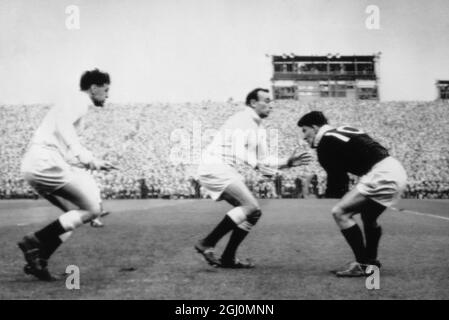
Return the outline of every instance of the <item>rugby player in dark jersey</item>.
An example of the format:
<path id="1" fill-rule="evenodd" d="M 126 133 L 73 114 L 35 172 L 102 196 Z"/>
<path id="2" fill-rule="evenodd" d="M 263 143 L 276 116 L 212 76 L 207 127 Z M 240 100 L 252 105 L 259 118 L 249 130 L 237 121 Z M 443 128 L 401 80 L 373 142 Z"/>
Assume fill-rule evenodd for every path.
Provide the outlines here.
<path id="1" fill-rule="evenodd" d="M 382 266 L 377 258 L 378 247 L 382 232 L 381 226 L 377 222 L 378 217 L 389 207 L 396 203 L 405 187 L 407 178 L 405 170 L 399 161 L 389 155 L 388 150 L 364 132 L 358 129 L 346 126 L 335 128 L 330 126 L 326 117 L 320 111 L 313 111 L 306 114 L 298 121 L 298 125 L 302 130 L 305 139 L 311 147 L 316 149 L 319 163 L 327 173 L 327 179 L 326 198 L 342 198 L 332 209 L 333 216 L 342 233 L 355 255 L 355 262 L 350 263 L 348 267 L 334 273 L 340 277 L 358 277 L 367 275 L 366 269 L 370 265 Z M 348 192 L 349 177 L 348 172 L 360 177 L 359 181 L 355 187 Z M 353 218 L 357 213 L 361 214 L 365 236 L 365 242 L 361 229 Z"/>

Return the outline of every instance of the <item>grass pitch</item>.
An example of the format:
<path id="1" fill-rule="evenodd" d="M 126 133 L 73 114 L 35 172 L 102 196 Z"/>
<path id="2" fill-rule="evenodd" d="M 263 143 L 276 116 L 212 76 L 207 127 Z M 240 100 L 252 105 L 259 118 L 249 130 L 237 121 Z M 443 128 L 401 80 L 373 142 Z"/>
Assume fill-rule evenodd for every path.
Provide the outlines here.
<path id="1" fill-rule="evenodd" d="M 385 232 L 380 247 L 380 259 L 384 266 L 381 271 L 380 290 L 366 290 L 365 279 L 339 279 L 328 272 L 352 260 L 352 254 L 330 215 L 330 209 L 337 200 L 261 200 L 263 216 L 241 247 L 237 255 L 251 258 L 257 265 L 255 269 L 249 270 L 218 269 L 208 266 L 194 250 L 193 245 L 210 231 L 230 207 L 225 202 L 216 203 L 209 200 L 128 200 L 106 201 L 105 208 L 111 211 L 111 215 L 105 218 L 106 227 L 98 230 L 85 225 L 76 231 L 70 240 L 59 249 L 50 262 L 50 269 L 55 273 L 63 273 L 69 264 L 80 267 L 80 290 L 67 290 L 64 280 L 48 283 L 38 281 L 22 272 L 24 261 L 16 243 L 24 234 L 34 231 L 57 217 L 60 212 L 44 201 L 22 200 L 0 201 L 0 240 L 2 244 L 0 266 L 0 299 L 252 299 L 256 300 L 275 299 L 449 299 L 449 201 L 435 200 L 403 200 L 397 206 L 405 211 L 388 210 L 379 218 Z M 222 251 L 227 237 L 219 243 L 217 251 Z"/>

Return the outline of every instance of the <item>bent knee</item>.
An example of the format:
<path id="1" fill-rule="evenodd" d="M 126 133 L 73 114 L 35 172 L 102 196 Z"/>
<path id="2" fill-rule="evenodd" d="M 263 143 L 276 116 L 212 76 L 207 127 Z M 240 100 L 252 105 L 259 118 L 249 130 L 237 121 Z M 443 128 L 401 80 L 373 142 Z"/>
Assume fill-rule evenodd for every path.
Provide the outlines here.
<path id="1" fill-rule="evenodd" d="M 344 212 L 340 206 L 337 205 L 332 208 L 331 212 L 334 218 L 341 216 Z"/>
<path id="2" fill-rule="evenodd" d="M 257 212 L 260 212 L 261 215 L 261 209 L 258 203 L 251 203 L 244 206 L 247 208 L 249 214 L 257 214 Z"/>
<path id="3" fill-rule="evenodd" d="M 337 222 L 342 221 L 348 220 L 350 216 L 339 206 L 338 205 L 333 207 L 331 212 L 333 217 Z"/>
<path id="4" fill-rule="evenodd" d="M 262 214 L 260 207 L 257 205 L 253 206 L 244 206 L 245 210 L 244 208 L 247 218 L 253 217 L 259 219 Z"/>
<path id="5" fill-rule="evenodd" d="M 247 221 L 253 225 L 254 225 L 258 222 L 262 215 L 262 211 L 259 209 L 255 209 L 249 213 L 247 217 Z"/>
<path id="6" fill-rule="evenodd" d="M 260 209 L 256 209 L 252 211 L 249 215 L 249 217 L 253 217 L 257 219 L 259 219 L 262 215 L 262 211 Z"/>

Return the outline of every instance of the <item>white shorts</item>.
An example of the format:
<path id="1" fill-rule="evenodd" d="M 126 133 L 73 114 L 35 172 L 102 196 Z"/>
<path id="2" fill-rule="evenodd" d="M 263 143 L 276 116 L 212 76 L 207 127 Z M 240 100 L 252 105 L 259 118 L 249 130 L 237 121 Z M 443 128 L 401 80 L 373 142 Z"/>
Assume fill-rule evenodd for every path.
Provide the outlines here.
<path id="1" fill-rule="evenodd" d="M 227 187 L 227 186 L 236 181 L 245 181 L 244 177 L 238 173 L 236 169 L 224 163 L 201 163 L 198 169 L 198 173 L 200 184 L 205 188 L 206 192 L 210 195 L 213 200 L 218 201 L 220 200 L 221 195 Z"/>
<path id="2" fill-rule="evenodd" d="M 22 161 L 21 170 L 23 177 L 31 186 L 34 190 L 44 197 L 63 187 L 70 182 L 75 181 L 83 191 L 87 193 L 96 201 L 101 202 L 100 191 L 93 177 L 84 169 L 73 166 L 67 163 L 61 154 L 56 148 L 40 145 L 32 145 L 25 155 Z"/>
<path id="3" fill-rule="evenodd" d="M 361 194 L 387 207 L 394 205 L 399 199 L 406 186 L 407 175 L 405 170 L 399 161 L 392 157 L 388 157 L 375 164 L 373 167 L 367 174 L 361 177 L 356 187 Z"/>

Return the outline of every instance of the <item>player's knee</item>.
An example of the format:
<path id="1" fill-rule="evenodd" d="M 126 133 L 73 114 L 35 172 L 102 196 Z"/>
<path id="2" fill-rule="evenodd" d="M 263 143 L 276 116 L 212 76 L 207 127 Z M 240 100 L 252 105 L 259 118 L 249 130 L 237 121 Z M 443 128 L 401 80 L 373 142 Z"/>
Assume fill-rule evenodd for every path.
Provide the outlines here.
<path id="1" fill-rule="evenodd" d="M 252 214 L 256 212 L 261 211 L 261 209 L 258 203 L 256 202 L 252 202 L 244 206 L 248 208 L 249 214 Z"/>
<path id="2" fill-rule="evenodd" d="M 260 210 L 255 210 L 248 215 L 247 220 L 247 221 L 253 225 L 255 225 L 260 219 L 262 215 L 262 211 L 259 209 Z"/>
<path id="3" fill-rule="evenodd" d="M 345 212 L 340 206 L 334 206 L 332 209 L 332 215 L 333 217 L 337 223 L 341 222 L 347 219 Z"/>

